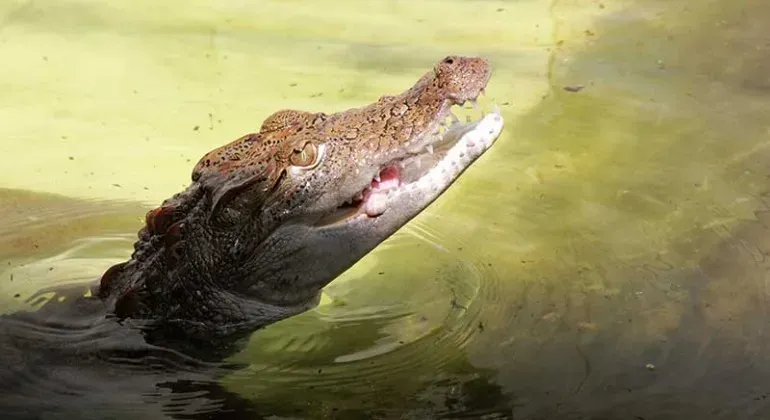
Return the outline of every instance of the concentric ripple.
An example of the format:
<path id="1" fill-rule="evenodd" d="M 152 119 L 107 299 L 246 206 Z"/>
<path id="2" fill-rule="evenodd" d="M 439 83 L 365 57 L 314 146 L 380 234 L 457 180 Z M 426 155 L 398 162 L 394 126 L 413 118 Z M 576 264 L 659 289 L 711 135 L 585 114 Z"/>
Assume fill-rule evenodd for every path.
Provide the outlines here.
<path id="1" fill-rule="evenodd" d="M 249 368 L 234 374 L 225 381 L 228 388 L 256 399 L 261 404 L 274 404 L 297 390 L 324 389 L 335 394 L 325 398 L 331 404 L 341 395 L 351 394 L 363 404 L 359 409 L 375 406 L 371 402 L 379 399 L 383 388 L 394 387 L 393 396 L 421 383 L 433 383 L 455 369 L 463 355 L 465 347 L 484 331 L 484 303 L 480 296 L 493 296 L 499 278 L 492 265 L 485 261 L 479 251 L 470 248 L 461 235 L 437 226 L 451 224 L 448 220 L 438 220 L 430 211 L 423 214 L 326 288 L 322 304 L 314 311 L 280 322 L 254 334 L 251 346 L 235 360 L 249 364 Z M 353 398 L 344 401 L 347 406 Z"/>

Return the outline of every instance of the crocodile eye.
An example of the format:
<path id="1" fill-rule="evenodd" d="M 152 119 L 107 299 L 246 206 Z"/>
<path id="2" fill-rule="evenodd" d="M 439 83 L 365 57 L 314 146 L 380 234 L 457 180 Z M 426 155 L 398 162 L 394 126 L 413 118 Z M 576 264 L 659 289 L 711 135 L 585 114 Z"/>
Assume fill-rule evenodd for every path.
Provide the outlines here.
<path id="1" fill-rule="evenodd" d="M 295 166 L 305 169 L 310 169 L 316 166 L 320 161 L 321 153 L 319 153 L 319 149 L 312 142 L 308 142 L 300 149 L 295 149 L 290 157 L 290 163 Z"/>

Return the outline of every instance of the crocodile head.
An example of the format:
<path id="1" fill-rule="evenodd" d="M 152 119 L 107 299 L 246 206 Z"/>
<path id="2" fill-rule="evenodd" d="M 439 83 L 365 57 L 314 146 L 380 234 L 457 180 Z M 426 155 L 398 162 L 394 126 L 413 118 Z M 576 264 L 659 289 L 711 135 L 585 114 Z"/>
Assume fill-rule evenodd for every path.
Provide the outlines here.
<path id="1" fill-rule="evenodd" d="M 451 107 L 473 101 L 483 92 L 492 72 L 488 62 L 480 58 L 449 56 L 440 61 L 413 86 L 398 96 L 386 96 L 370 106 L 329 114 L 290 110 L 278 111 L 265 120 L 257 133 L 246 135 L 205 155 L 194 167 L 191 186 L 149 214 L 132 259 L 104 275 L 100 295 L 126 317 L 138 314 L 217 328 L 226 325 L 246 326 L 251 329 L 306 310 L 316 303 L 321 289 L 433 202 L 477 158 L 488 149 L 502 130 L 503 119 L 497 110 L 475 121 L 462 123 L 453 115 Z"/>

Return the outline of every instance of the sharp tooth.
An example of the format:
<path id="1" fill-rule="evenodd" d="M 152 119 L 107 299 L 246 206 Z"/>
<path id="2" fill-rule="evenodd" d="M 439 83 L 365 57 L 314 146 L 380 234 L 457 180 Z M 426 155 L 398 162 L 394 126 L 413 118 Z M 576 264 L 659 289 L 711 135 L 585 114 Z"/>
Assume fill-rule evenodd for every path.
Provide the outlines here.
<path id="1" fill-rule="evenodd" d="M 433 146 L 434 145 L 430 144 L 426 146 L 426 148 L 429 154 L 433 154 L 434 152 Z"/>
<path id="2" fill-rule="evenodd" d="M 377 182 L 380 182 L 381 180 L 379 172 L 378 174 L 374 176 L 374 180 Z"/>
<path id="3" fill-rule="evenodd" d="M 476 100 L 474 99 L 475 100 L 470 100 L 470 101 L 472 105 L 473 109 L 478 109 L 478 104 Z"/>
<path id="4" fill-rule="evenodd" d="M 354 197 L 354 201 L 355 200 L 359 201 L 363 199 L 363 194 L 364 193 L 360 192 Z"/>
<path id="5" fill-rule="evenodd" d="M 450 116 L 452 119 L 453 123 L 459 123 L 460 121 L 459 119 L 454 113 L 450 112 Z"/>

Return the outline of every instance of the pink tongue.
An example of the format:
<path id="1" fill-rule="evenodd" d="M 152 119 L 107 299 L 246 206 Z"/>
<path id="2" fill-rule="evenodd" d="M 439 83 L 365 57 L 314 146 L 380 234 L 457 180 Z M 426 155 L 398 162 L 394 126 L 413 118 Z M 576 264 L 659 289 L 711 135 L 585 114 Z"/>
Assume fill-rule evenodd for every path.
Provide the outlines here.
<path id="1" fill-rule="evenodd" d="M 371 190 L 385 190 L 396 187 L 400 186 L 400 173 L 398 169 L 394 166 L 390 166 L 383 169 L 380 173 L 380 181 L 372 180 L 371 185 Z"/>

